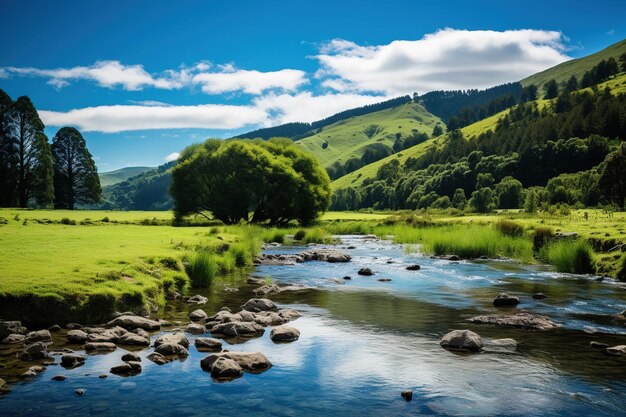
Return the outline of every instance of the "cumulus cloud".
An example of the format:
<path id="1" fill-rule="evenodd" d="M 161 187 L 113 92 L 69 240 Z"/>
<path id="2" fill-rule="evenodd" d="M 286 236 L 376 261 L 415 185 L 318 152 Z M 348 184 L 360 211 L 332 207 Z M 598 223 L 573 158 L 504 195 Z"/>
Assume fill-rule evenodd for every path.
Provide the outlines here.
<path id="1" fill-rule="evenodd" d="M 308 82 L 305 71 L 290 69 L 283 69 L 276 71 L 263 72 L 254 70 L 237 69 L 232 65 L 213 66 L 207 62 L 200 62 L 190 67 L 182 67 L 177 70 L 169 69 L 159 74 L 150 74 L 140 65 L 125 65 L 118 61 L 100 61 L 91 66 L 80 66 L 69 68 L 45 69 L 29 67 L 8 67 L 0 68 L 0 78 L 6 78 L 10 76 L 26 76 L 47 78 L 49 84 L 59 89 L 68 86 L 72 81 L 85 80 L 92 81 L 103 87 L 110 88 L 120 87 L 126 90 L 133 91 L 141 90 L 147 87 L 170 90 L 198 86 L 207 94 L 220 94 L 228 92 L 241 92 L 257 95 L 269 90 L 294 91 L 304 84 Z"/>
<path id="2" fill-rule="evenodd" d="M 386 45 L 372 46 L 362 46 L 346 40 L 336 39 L 324 45 L 316 57 L 320 64 L 316 77 L 322 80 L 323 85 L 337 91 L 375 92 L 393 95 L 406 94 L 413 91 L 423 93 L 434 90 L 485 88 L 507 82 L 516 81 L 569 59 L 563 52 L 565 38 L 560 32 L 537 30 L 477 31 L 443 29 L 414 41 L 394 41 Z"/>
<path id="3" fill-rule="evenodd" d="M 57 126 L 71 125 L 85 131 L 95 131 L 109 133 L 137 130 L 187 128 L 222 129 L 235 129 L 250 125 L 258 125 L 267 122 L 267 116 L 265 112 L 252 106 L 241 106 L 208 104 L 192 106 L 152 106 L 122 105 L 89 107 L 62 112 L 41 110 L 39 114 L 46 125 Z"/>
<path id="4" fill-rule="evenodd" d="M 165 162 L 170 162 L 176 160 L 180 155 L 180 153 L 178 152 L 174 152 L 169 154 L 163 158 Z"/>

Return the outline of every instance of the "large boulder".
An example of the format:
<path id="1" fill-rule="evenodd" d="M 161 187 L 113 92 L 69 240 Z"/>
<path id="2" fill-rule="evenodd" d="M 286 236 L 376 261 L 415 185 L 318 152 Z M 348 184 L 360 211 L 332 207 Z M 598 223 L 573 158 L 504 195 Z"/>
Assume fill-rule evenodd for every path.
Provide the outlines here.
<path id="1" fill-rule="evenodd" d="M 270 337 L 272 341 L 277 342 L 291 342 L 299 339 L 300 333 L 296 328 L 288 326 L 280 326 L 272 328 L 270 333 Z"/>
<path id="2" fill-rule="evenodd" d="M 177 344 L 182 346 L 186 348 L 189 347 L 189 341 L 183 332 L 176 332 L 174 333 L 166 334 L 157 338 L 154 344 L 156 348 L 164 344 Z"/>
<path id="3" fill-rule="evenodd" d="M 218 324 L 211 328 L 210 332 L 214 335 L 222 335 L 228 337 L 251 337 L 264 335 L 264 327 L 254 322 L 231 322 L 229 323 L 224 323 Z"/>
<path id="4" fill-rule="evenodd" d="M 26 339 L 25 342 L 28 343 L 43 342 L 47 343 L 51 343 L 52 339 L 51 334 L 49 330 L 41 330 L 37 331 L 30 332 L 26 335 Z"/>
<path id="5" fill-rule="evenodd" d="M 287 321 L 291 321 L 301 317 L 301 315 L 297 310 L 293 309 L 283 309 L 278 312 L 278 313 L 281 317 L 285 318 Z"/>
<path id="6" fill-rule="evenodd" d="M 80 355 L 72 354 L 64 354 L 61 358 L 61 365 L 65 368 L 74 368 L 80 366 L 82 366 L 85 362 L 85 357 Z"/>
<path id="7" fill-rule="evenodd" d="M 109 352 L 113 351 L 117 349 L 117 347 L 114 343 L 108 342 L 89 342 L 85 344 L 85 350 L 89 352 Z"/>
<path id="8" fill-rule="evenodd" d="M 187 357 L 189 354 L 187 348 L 179 344 L 175 343 L 164 343 L 155 348 L 155 352 L 160 354 L 164 356 L 172 356 Z"/>
<path id="9" fill-rule="evenodd" d="M 260 312 L 255 314 L 255 322 L 264 326 L 269 326 L 280 325 L 288 321 L 288 320 L 277 313 L 272 311 L 267 311 L 265 312 Z"/>
<path id="10" fill-rule="evenodd" d="M 357 271 L 358 275 L 365 276 L 370 276 L 374 275 L 373 271 L 369 268 L 362 268 Z"/>
<path id="11" fill-rule="evenodd" d="M 254 298 L 247 301 L 242 307 L 242 309 L 253 312 L 270 311 L 274 311 L 278 310 L 277 306 L 269 299 L 261 298 Z"/>
<path id="12" fill-rule="evenodd" d="M 162 365 L 172 361 L 172 359 L 168 358 L 161 354 L 157 352 L 153 352 L 146 356 L 149 360 L 158 365 Z"/>
<path id="13" fill-rule="evenodd" d="M 241 377 L 243 374 L 243 369 L 238 363 L 231 359 L 223 357 L 216 359 L 211 365 L 210 369 L 206 369 L 206 371 L 210 371 L 211 377 L 217 380 L 230 380 Z"/>
<path id="14" fill-rule="evenodd" d="M 497 307 L 509 307 L 516 306 L 520 301 L 518 297 L 510 296 L 509 294 L 505 293 L 500 293 L 493 301 L 493 305 Z"/>
<path id="15" fill-rule="evenodd" d="M 141 372 L 142 368 L 140 362 L 130 361 L 113 367 L 110 370 L 111 373 L 119 375 L 128 375 L 137 374 Z"/>
<path id="16" fill-rule="evenodd" d="M 474 332 L 469 330 L 453 330 L 441 338 L 440 345 L 446 349 L 472 352 L 476 352 L 481 350 L 484 345 L 480 336 Z"/>
<path id="17" fill-rule="evenodd" d="M 123 335 L 117 339 L 117 343 L 121 345 L 138 346 L 150 346 L 150 339 L 131 332 L 128 332 Z"/>
<path id="18" fill-rule="evenodd" d="M 116 343 L 121 337 L 128 332 L 121 327 L 117 326 L 111 329 L 104 329 L 102 328 L 86 329 L 90 331 L 88 335 L 88 342 L 107 342 Z"/>
<path id="19" fill-rule="evenodd" d="M 197 350 L 200 351 L 211 351 L 213 352 L 222 350 L 222 343 L 219 339 L 213 338 L 209 338 L 200 337 L 196 338 L 194 343 Z"/>
<path id="20" fill-rule="evenodd" d="M 81 344 L 85 343 L 88 339 L 88 335 L 85 331 L 76 329 L 78 330 L 70 330 L 66 335 L 66 337 L 69 343 L 77 344 Z"/>
<path id="21" fill-rule="evenodd" d="M 27 328 L 23 326 L 20 321 L 8 321 L 0 320 L 0 340 L 5 338 L 11 334 L 19 334 L 26 335 L 28 332 Z"/>
<path id="22" fill-rule="evenodd" d="M 154 320 L 149 319 L 144 317 L 127 315 L 123 315 L 114 319 L 107 323 L 107 327 L 112 327 L 119 326 L 125 329 L 130 330 L 140 328 L 148 331 L 159 330 L 161 326 L 159 322 Z"/>
<path id="23" fill-rule="evenodd" d="M 195 321 L 203 320 L 204 319 L 208 318 L 208 316 L 206 312 L 205 311 L 201 309 L 194 310 L 196 311 L 191 312 L 189 316 L 190 320 Z"/>
<path id="24" fill-rule="evenodd" d="M 19 360 L 31 361 L 43 359 L 48 357 L 47 344 L 43 342 L 36 342 L 27 346 L 25 350 L 19 354 Z"/>
<path id="25" fill-rule="evenodd" d="M 261 352 L 220 352 L 208 356 L 201 360 L 201 366 L 203 370 L 211 371 L 213 364 L 221 358 L 225 358 L 230 359 L 237 363 L 243 370 L 253 373 L 260 373 L 272 367 L 271 362 Z"/>
<path id="26" fill-rule="evenodd" d="M 122 361 L 127 362 L 141 362 L 141 357 L 136 353 L 132 352 L 128 352 L 121 357 Z"/>
<path id="27" fill-rule="evenodd" d="M 520 328 L 528 330 L 550 330 L 559 326 L 547 317 L 524 311 L 522 311 L 515 314 L 507 315 L 482 315 L 469 318 L 468 321 L 477 324 L 485 324 L 506 327 Z"/>

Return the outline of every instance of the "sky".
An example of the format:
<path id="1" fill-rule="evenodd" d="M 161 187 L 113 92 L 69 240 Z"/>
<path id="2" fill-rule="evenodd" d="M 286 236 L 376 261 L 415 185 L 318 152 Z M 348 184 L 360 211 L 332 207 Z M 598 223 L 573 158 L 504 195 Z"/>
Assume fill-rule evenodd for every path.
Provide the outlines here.
<path id="1" fill-rule="evenodd" d="M 311 122 L 343 110 L 407 94 L 450 89 L 486 88 L 507 82 L 513 82 L 567 60 L 595 52 L 626 37 L 626 3 L 622 1 L 376 1 L 262 1 L 156 1 L 56 1 L 0 0 L 0 88 L 13 98 L 29 95 L 39 112 L 50 140 L 63 125 L 76 126 L 82 133 L 101 173 L 128 166 L 156 166 L 175 158 L 184 147 L 211 137 L 226 138 L 254 129 L 294 121 Z"/>

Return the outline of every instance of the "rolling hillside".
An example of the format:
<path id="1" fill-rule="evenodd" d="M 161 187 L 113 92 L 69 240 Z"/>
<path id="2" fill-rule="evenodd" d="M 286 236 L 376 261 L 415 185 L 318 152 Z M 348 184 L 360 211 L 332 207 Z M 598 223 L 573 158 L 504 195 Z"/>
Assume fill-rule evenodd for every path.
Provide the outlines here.
<path id="1" fill-rule="evenodd" d="M 585 72 L 591 69 L 604 59 L 612 57 L 618 60 L 621 54 L 626 53 L 626 38 L 596 53 L 581 58 L 570 60 L 551 68 L 528 77 L 520 81 L 523 86 L 527 86 L 533 84 L 537 86 L 541 92 L 542 85 L 551 79 L 555 79 L 559 83 L 564 83 L 573 75 L 580 80 Z"/>
<path id="2" fill-rule="evenodd" d="M 102 187 L 110 186 L 121 182 L 133 177 L 141 174 L 149 170 L 153 169 L 153 167 L 127 167 L 116 170 L 107 172 L 99 173 L 100 183 Z"/>
<path id="3" fill-rule="evenodd" d="M 431 114 L 421 105 L 411 102 L 397 107 L 340 121 L 324 128 L 317 134 L 297 141 L 298 144 L 311 153 L 327 168 L 337 162 L 343 164 L 351 158 L 361 158 L 368 146 L 376 144 L 382 144 L 391 148 L 398 136 L 405 138 L 417 132 L 431 134 L 436 124 L 445 125 L 439 118 Z"/>

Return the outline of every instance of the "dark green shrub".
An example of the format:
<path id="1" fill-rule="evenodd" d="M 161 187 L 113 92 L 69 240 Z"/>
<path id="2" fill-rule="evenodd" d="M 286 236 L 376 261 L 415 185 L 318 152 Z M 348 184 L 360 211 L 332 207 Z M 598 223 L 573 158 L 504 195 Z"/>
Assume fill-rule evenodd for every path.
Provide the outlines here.
<path id="1" fill-rule="evenodd" d="M 589 244 L 583 240 L 562 240 L 550 244 L 547 248 L 547 258 L 550 263 L 555 266 L 558 272 L 582 274 L 594 273 L 596 269 L 595 264 L 595 254 Z"/>
<path id="2" fill-rule="evenodd" d="M 180 265 L 178 261 L 172 257 L 164 257 L 159 260 L 159 263 L 165 268 L 176 271 L 180 271 L 181 269 Z"/>
<path id="3" fill-rule="evenodd" d="M 192 256 L 189 262 L 189 267 L 186 269 L 192 286 L 201 288 L 210 286 L 213 278 L 217 275 L 219 268 L 216 257 L 216 255 L 201 251 Z"/>
<path id="4" fill-rule="evenodd" d="M 299 229 L 294 235 L 294 240 L 299 241 L 303 240 L 306 235 L 306 230 L 302 229 Z"/>
<path id="5" fill-rule="evenodd" d="M 533 233 L 533 241 L 535 250 L 538 251 L 544 246 L 551 240 L 552 240 L 554 236 L 554 232 L 551 227 L 543 226 L 535 226 Z"/>

